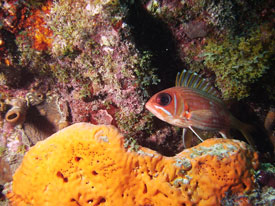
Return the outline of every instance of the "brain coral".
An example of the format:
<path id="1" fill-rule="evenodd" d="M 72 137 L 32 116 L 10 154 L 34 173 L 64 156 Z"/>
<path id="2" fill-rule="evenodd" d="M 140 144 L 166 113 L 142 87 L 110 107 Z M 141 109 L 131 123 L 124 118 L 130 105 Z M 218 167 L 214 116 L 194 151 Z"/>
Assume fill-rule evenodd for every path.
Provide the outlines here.
<path id="1" fill-rule="evenodd" d="M 47 139 L 38 143 L 27 152 L 21 165 L 14 175 L 12 187 L 7 195 L 12 205 L 29 206 L 59 205 L 74 206 L 84 205 L 103 206 L 162 206 L 219 205 L 226 191 L 230 190 L 234 193 L 240 194 L 253 188 L 252 170 L 256 168 L 258 163 L 257 156 L 248 145 L 240 141 L 223 139 L 209 139 L 199 145 L 184 151 L 173 157 L 165 157 L 149 149 L 141 147 L 137 152 L 124 148 L 124 138 L 114 126 L 97 126 L 86 123 L 78 123 L 57 132 Z"/>

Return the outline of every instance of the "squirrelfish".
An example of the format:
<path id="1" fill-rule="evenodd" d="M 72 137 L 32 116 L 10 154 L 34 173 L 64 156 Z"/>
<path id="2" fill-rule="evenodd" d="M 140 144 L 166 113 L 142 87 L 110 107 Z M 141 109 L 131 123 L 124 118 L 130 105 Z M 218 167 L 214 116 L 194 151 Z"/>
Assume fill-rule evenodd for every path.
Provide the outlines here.
<path id="1" fill-rule="evenodd" d="M 252 147 L 255 147 L 253 139 L 249 133 L 251 131 L 252 127 L 236 119 L 227 109 L 224 102 L 219 98 L 216 90 L 207 81 L 197 74 L 189 71 L 184 70 L 181 74 L 179 72 L 176 78 L 176 86 L 174 87 L 163 90 L 152 96 L 145 106 L 153 114 L 160 119 L 173 125 L 183 128 L 188 128 L 202 141 L 204 140 L 195 132 L 194 127 L 202 130 L 217 131 L 225 138 L 230 135 L 229 134 L 230 127 L 240 131 Z"/>

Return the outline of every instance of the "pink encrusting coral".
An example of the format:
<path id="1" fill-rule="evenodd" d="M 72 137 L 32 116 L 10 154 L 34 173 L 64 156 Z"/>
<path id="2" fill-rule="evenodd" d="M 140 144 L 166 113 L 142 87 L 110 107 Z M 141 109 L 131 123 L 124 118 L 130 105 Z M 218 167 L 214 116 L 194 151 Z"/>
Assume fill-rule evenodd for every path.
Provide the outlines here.
<path id="1" fill-rule="evenodd" d="M 105 117 L 110 119 L 103 122 L 110 124 L 118 125 L 122 131 L 133 133 L 135 127 L 140 127 L 137 120 L 141 120 L 147 114 L 143 107 L 147 96 L 142 93 L 152 82 L 149 73 L 152 74 L 152 69 L 148 67 L 148 71 L 143 72 L 140 79 L 135 73 L 141 68 L 140 61 L 144 55 L 137 49 L 133 40 L 130 35 L 130 27 L 126 24 L 124 20 L 127 14 L 127 9 L 120 5 L 119 1 L 86 1 L 82 0 L 77 2 L 69 1 L 50 1 L 23 3 L 13 9 L 16 13 L 22 5 L 22 19 L 13 22 L 12 26 L 5 25 L 3 26 L 15 34 L 16 44 L 20 53 L 18 59 L 20 63 L 18 66 L 26 68 L 39 77 L 44 75 L 57 80 L 56 85 L 51 89 L 55 93 L 59 93 L 68 104 L 70 112 L 70 119 L 73 123 L 82 121 L 96 123 L 101 123 L 95 119 L 105 110 Z M 134 115 L 138 119 L 134 121 L 137 125 L 126 126 L 122 120 L 127 119 L 128 123 Z M 5 6 L 4 13 L 10 13 L 10 1 L 6 1 Z M 139 84 L 146 75 L 146 87 Z M 28 17 L 24 14 L 29 11 L 33 14 Z M 24 31 L 18 34 L 18 27 Z M 14 64 L 10 59 L 8 64 Z M 39 81 L 38 78 L 33 81 Z"/>
<path id="2" fill-rule="evenodd" d="M 99 3 L 82 1 L 77 2 L 65 1 L 54 2 L 47 22 L 54 31 L 51 52 L 53 60 L 51 67 L 51 71 L 61 81 L 58 85 L 58 90 L 69 105 L 72 122 L 90 122 L 95 124 L 102 123 L 102 120 L 98 121 L 98 116 L 102 115 L 102 111 L 105 110 L 104 121 L 106 123 L 116 125 L 124 132 L 133 132 L 135 127 L 144 127 L 139 125 L 137 120 L 141 120 L 147 114 L 144 109 L 144 105 L 146 98 L 142 92 L 145 88 L 138 83 L 140 81 L 135 72 L 142 66 L 139 63 L 144 54 L 139 52 L 129 34 L 129 26 L 123 20 L 126 14 L 124 10 L 119 6 L 119 2 L 103 1 Z M 127 118 L 128 124 L 133 116 L 138 118 L 134 121 L 136 125 L 127 125 L 123 123 Z M 147 86 L 152 81 L 149 75 L 147 78 Z M 116 16 L 111 14 L 116 10 Z M 151 70 L 150 67 L 143 75 Z"/>

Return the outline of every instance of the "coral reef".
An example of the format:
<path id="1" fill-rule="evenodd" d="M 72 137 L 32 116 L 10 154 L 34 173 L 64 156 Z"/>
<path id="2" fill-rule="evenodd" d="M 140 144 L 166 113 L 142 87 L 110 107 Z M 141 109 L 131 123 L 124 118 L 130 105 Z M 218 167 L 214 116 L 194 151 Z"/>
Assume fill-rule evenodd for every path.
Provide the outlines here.
<path id="1" fill-rule="evenodd" d="M 273 36 L 275 30 L 269 31 L 267 25 L 262 25 L 254 29 L 246 34 L 246 36 L 237 36 L 232 39 L 229 37 L 222 42 L 218 41 L 214 42 L 210 40 L 205 47 L 202 56 L 204 56 L 204 64 L 214 72 L 216 76 L 217 87 L 220 88 L 225 99 L 232 98 L 240 99 L 250 95 L 251 84 L 259 80 L 271 67 L 275 43 Z"/>
<path id="2" fill-rule="evenodd" d="M 0 145 L 0 158 L 1 162 L 0 166 L 1 182 L 3 184 L 11 180 L 11 176 L 20 164 L 22 160 L 24 153 L 28 150 L 30 146 L 35 144 L 37 141 L 45 139 L 52 134 L 68 125 L 68 109 L 66 103 L 60 100 L 59 96 L 55 94 L 49 94 L 45 95 L 41 92 L 35 91 L 25 92 L 27 91 L 20 91 L 22 94 L 15 93 L 19 98 L 13 98 L 9 96 L 2 96 L 2 102 L 4 109 L 2 109 L 1 114 L 2 118 L 0 120 L 1 124 Z M 20 95 L 25 94 L 25 98 Z"/>
<path id="3" fill-rule="evenodd" d="M 77 123 L 60 131 L 43 141 L 39 142 L 27 152 L 21 165 L 13 177 L 12 188 L 7 195 L 13 205 L 41 205 L 49 204 L 54 205 L 58 204 L 65 205 L 181 205 L 217 205 L 221 202 L 221 198 L 225 196 L 225 192 L 230 191 L 234 194 L 249 192 L 255 186 L 252 172 L 258 165 L 257 155 L 247 144 L 235 140 L 217 139 L 210 139 L 197 146 L 184 151 L 173 157 L 166 157 L 144 147 L 140 147 L 135 151 L 131 151 L 124 147 L 124 138 L 114 126 L 94 125 L 86 123 Z"/>
<path id="4" fill-rule="evenodd" d="M 274 173 L 262 171 L 260 171 L 259 174 L 258 182 L 263 185 L 266 186 L 272 187 L 275 188 L 275 177 Z"/>
<path id="5" fill-rule="evenodd" d="M 0 183 L 1 185 L 7 182 L 13 181 L 12 180 L 12 173 L 9 165 L 0 155 L 0 169 L 1 167 L 0 174 Z"/>
<path id="6" fill-rule="evenodd" d="M 20 75 L 21 73 L 20 69 L 17 67 L 8 66 L 0 64 L 0 86 L 17 87 L 18 87 L 19 83 L 20 83 L 21 77 Z"/>
<path id="7" fill-rule="evenodd" d="M 0 137 L 1 159 L 7 164 L 0 168 L 0 174 L 6 174 L 6 167 L 10 171 L 9 175 L 13 174 L 20 163 L 25 152 L 33 145 L 49 136 L 55 132 L 75 122 L 85 121 L 97 124 L 111 124 L 119 126 L 121 131 L 129 136 L 142 136 L 150 130 L 152 118 L 144 109 L 143 105 L 149 96 L 147 90 L 150 85 L 158 82 L 157 76 L 153 74 L 156 69 L 150 67 L 150 55 L 136 49 L 129 32 L 129 26 L 122 21 L 128 11 L 119 5 L 119 1 L 81 1 L 77 2 L 71 1 L 22 1 L 6 0 L 0 3 L 0 107 Z M 22 105 L 13 106 L 15 102 L 21 101 Z M 5 178 L 3 184 L 11 179 Z"/>
<path id="8" fill-rule="evenodd" d="M 15 1 L 8 0 L 1 2 L 0 15 L 1 24 L 0 31 L 0 47 L 1 51 L 0 58 L 1 62 L 0 66 L 1 116 L 1 127 L 0 142 L 5 151 L 4 155 L 8 162 L 19 152 L 25 152 L 32 145 L 71 123 L 85 121 L 97 124 L 101 123 L 116 125 L 130 137 L 136 134 L 143 135 L 151 129 L 147 125 L 153 118 L 144 109 L 143 105 L 149 96 L 147 90 L 149 86 L 158 82 L 157 76 L 154 75 L 155 68 L 150 67 L 150 55 L 145 52 L 141 52 L 136 49 L 129 32 L 129 26 L 122 21 L 127 12 L 126 8 L 119 5 L 119 1 L 53 1 Z M 25 119 L 20 119 L 21 128 L 17 127 L 17 123 L 12 125 L 7 124 L 9 120 L 15 121 L 17 113 L 13 112 L 11 115 L 9 99 L 26 99 L 26 106 L 24 112 Z"/>
<path id="9" fill-rule="evenodd" d="M 25 67 L 37 75 L 44 75 L 49 76 L 58 81 L 57 90 L 65 99 L 69 105 L 71 114 L 72 122 L 79 122 L 83 121 L 87 122 L 98 123 L 97 119 L 105 110 L 106 123 L 110 123 L 119 126 L 121 130 L 132 135 L 137 127 L 141 128 L 145 127 L 139 124 L 146 115 L 143 105 L 149 96 L 147 90 L 149 86 L 158 82 L 158 78 L 154 74 L 155 68 L 151 68 L 149 63 L 151 58 L 149 54 L 145 52 L 141 52 L 136 49 L 129 32 L 129 26 L 123 20 L 127 13 L 127 9 L 119 4 L 119 1 L 80 1 L 76 2 L 72 1 L 54 1 L 50 10 L 48 8 L 44 13 L 50 13 L 46 16 L 42 15 L 46 28 L 51 30 L 51 42 L 47 44 L 47 48 L 37 48 L 36 43 L 37 39 L 33 39 L 29 32 L 37 30 L 35 26 L 31 26 L 21 35 L 17 37 L 16 42 L 21 53 L 19 57 L 20 62 L 20 66 Z M 122 127 L 124 119 L 131 119 L 134 115 L 137 121 L 132 121 L 130 126 Z M 45 37 L 40 37 L 40 39 L 44 39 L 48 37 L 47 33 L 44 33 Z M 43 64 L 46 60 L 50 64 Z M 38 35 L 42 35 L 41 31 Z M 146 128 L 138 130 L 146 130 Z"/>
<path id="10" fill-rule="evenodd" d="M 265 187 L 266 186 L 275 188 L 275 166 L 270 163 L 262 163 L 261 162 L 260 167 L 256 174 L 256 179 L 257 181 L 260 185 Z"/>
<path id="11" fill-rule="evenodd" d="M 155 150 L 166 156 L 173 156 L 183 150 L 180 130 L 157 120 L 144 109 L 145 103 L 152 94 L 174 85 L 174 80 L 177 72 L 188 69 L 198 72 L 218 87 L 222 96 L 227 99 L 237 98 L 250 107 L 259 121 L 255 121 L 240 107 L 238 111 L 244 119 L 263 127 L 268 109 L 274 107 L 274 88 L 275 72 L 271 69 L 274 63 L 274 1 L 268 0 L 258 1 L 254 0 L 242 1 L 221 0 L 217 1 L 207 0 L 140 0 L 135 1 L 105 0 L 82 0 L 78 1 L 68 0 L 2 0 L 0 4 L 0 157 L 3 162 L 0 174 L 5 174 L 5 167 L 13 174 L 20 163 L 25 153 L 30 147 L 68 125 L 80 122 L 114 125 L 128 138 L 124 142 L 134 151 L 138 150 L 138 144 Z M 271 111 L 267 118 L 266 127 L 269 138 L 274 143 L 274 129 Z M 14 111 L 11 116 L 7 114 L 11 112 L 13 101 L 22 101 L 21 114 Z M 228 192 L 225 203 L 232 203 L 243 196 Z M 253 194 L 264 197 L 273 192 L 261 184 L 264 189 Z M 191 147 L 199 143 L 190 134 L 186 146 Z M 264 130 L 255 135 L 259 141 L 266 145 Z M 18 115 L 24 116 L 14 125 L 7 121 L 17 120 Z M 267 153 L 266 147 L 261 147 L 260 156 Z M 237 139 L 243 139 L 237 132 L 231 131 Z M 217 134 L 206 134 L 211 138 Z M 269 158 L 265 161 L 271 162 L 273 158 Z"/>
<path id="12" fill-rule="evenodd" d="M 69 125 L 68 118 L 69 114 L 68 109 L 66 102 L 62 101 L 58 95 L 56 94 L 47 95 L 45 98 L 41 98 L 45 95 L 38 93 L 35 97 L 34 93 L 27 93 L 28 98 L 33 97 L 29 101 L 32 106 L 29 110 L 27 119 L 23 126 L 24 126 L 24 132 L 30 142 L 30 145 L 34 145 L 38 141 L 42 140 L 46 138 L 55 132 Z"/>
<path id="13" fill-rule="evenodd" d="M 51 4 L 51 0 L 47 1 L 42 0 L 37 4 L 33 4 L 29 1 L 13 0 L 6 0 L 1 2 L 0 17 L 1 22 L 0 27 L 0 49 L 2 53 L 0 57 L 0 62 L 9 66 L 18 63 L 17 54 L 17 46 L 15 40 L 19 38 L 25 38 L 32 39 L 27 43 L 31 43 L 26 47 L 31 47 L 39 50 L 44 49 L 51 43 L 51 32 L 44 23 L 43 16 L 46 15 Z"/>

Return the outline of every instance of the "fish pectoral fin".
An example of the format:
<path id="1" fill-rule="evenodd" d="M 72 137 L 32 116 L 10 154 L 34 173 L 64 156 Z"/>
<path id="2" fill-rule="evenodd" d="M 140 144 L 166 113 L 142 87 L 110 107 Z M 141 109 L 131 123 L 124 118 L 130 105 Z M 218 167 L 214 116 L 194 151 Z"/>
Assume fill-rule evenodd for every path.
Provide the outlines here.
<path id="1" fill-rule="evenodd" d="M 184 148 L 186 148 L 185 140 L 185 136 L 187 131 L 187 128 L 183 128 L 182 131 L 182 139 Z"/>
<path id="2" fill-rule="evenodd" d="M 197 133 L 191 126 L 187 127 L 196 135 L 198 139 L 202 142 L 204 141 Z"/>
<path id="3" fill-rule="evenodd" d="M 198 120 L 202 121 L 207 120 L 212 118 L 214 118 L 212 117 L 216 115 L 212 112 L 214 111 L 208 110 L 198 110 L 190 112 L 190 118 L 194 120 Z"/>

